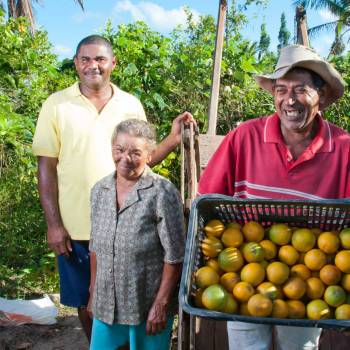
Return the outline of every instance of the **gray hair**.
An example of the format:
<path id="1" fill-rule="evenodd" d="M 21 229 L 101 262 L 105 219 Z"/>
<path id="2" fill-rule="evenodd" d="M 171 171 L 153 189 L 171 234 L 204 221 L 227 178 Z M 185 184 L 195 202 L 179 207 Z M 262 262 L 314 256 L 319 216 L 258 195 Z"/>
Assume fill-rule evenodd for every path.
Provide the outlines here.
<path id="1" fill-rule="evenodd" d="M 149 123 L 143 120 L 132 118 L 134 119 L 128 119 L 118 124 L 115 128 L 111 139 L 111 143 L 113 144 L 118 134 L 122 133 L 127 134 L 134 137 L 142 138 L 146 140 L 149 148 L 151 150 L 155 149 L 156 145 L 156 132 L 153 126 Z"/>

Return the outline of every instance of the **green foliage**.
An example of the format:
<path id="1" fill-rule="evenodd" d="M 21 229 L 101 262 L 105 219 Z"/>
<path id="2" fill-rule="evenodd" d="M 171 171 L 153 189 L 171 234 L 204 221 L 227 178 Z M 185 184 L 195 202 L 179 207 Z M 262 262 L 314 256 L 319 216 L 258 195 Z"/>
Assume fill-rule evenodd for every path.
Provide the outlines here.
<path id="1" fill-rule="evenodd" d="M 267 54 L 269 49 L 270 42 L 270 38 L 267 32 L 265 23 L 262 23 L 261 28 L 260 38 L 258 47 L 259 53 L 259 59 L 263 54 Z"/>
<path id="2" fill-rule="evenodd" d="M 287 46 L 290 38 L 290 33 L 287 28 L 285 13 L 283 12 L 281 16 L 281 20 L 279 32 L 278 36 L 278 40 L 279 44 L 278 43 L 277 49 L 279 50 L 283 47 Z"/>
<path id="3" fill-rule="evenodd" d="M 21 19 L 7 21 L 0 15 L 0 251 L 0 295 L 17 296 L 24 292 L 31 293 L 40 290 L 50 291 L 58 289 L 54 255 L 48 250 L 45 240 L 45 225 L 36 188 L 36 161 L 31 152 L 31 144 L 37 117 L 42 103 L 49 94 L 72 84 L 77 78 L 72 59 L 58 62 L 52 51 L 45 32 L 38 32 L 32 37 L 25 20 Z M 197 120 L 201 133 L 206 132 L 208 124 L 207 114 L 209 103 L 216 29 L 214 17 L 203 15 L 198 23 L 193 22 L 192 14 L 188 12 L 188 26 L 175 29 L 170 37 L 165 37 L 149 28 L 145 23 L 138 22 L 113 28 L 109 22 L 103 33 L 111 42 L 118 61 L 117 67 L 112 76 L 112 81 L 125 90 L 139 97 L 145 108 L 149 120 L 156 126 L 159 139 L 163 139 L 169 132 L 173 118 L 185 110 L 191 111 Z M 223 52 L 217 134 L 225 134 L 240 122 L 255 117 L 272 113 L 274 109 L 272 96 L 257 87 L 252 75 L 273 71 L 277 56 L 256 43 L 243 39 L 241 34 L 248 21 L 242 9 L 233 1 L 227 15 L 226 34 Z M 349 131 L 349 96 L 348 91 L 345 97 L 327 111 L 327 118 Z M 163 162 L 155 167 L 156 171 L 179 185 L 179 163 L 178 152 L 172 152 Z M 346 82 L 350 84 L 350 54 L 340 57 L 332 57 L 333 62 L 343 75 Z M 243 5 L 262 4 L 266 1 L 246 1 Z"/>

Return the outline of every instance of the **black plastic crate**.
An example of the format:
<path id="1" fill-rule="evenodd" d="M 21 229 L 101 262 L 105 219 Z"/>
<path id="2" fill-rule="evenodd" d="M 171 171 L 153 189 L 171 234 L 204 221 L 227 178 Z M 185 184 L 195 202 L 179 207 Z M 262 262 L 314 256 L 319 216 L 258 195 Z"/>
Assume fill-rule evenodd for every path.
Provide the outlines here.
<path id="1" fill-rule="evenodd" d="M 221 195 L 211 194 L 200 196 L 193 202 L 190 213 L 185 256 L 180 288 L 179 299 L 182 309 L 189 314 L 202 317 L 220 320 L 245 322 L 306 327 L 339 328 L 350 328 L 350 321 L 330 319 L 319 320 L 299 319 L 283 319 L 267 317 L 257 317 L 243 316 L 236 314 L 230 314 L 198 308 L 194 305 L 193 294 L 195 290 L 194 273 L 205 262 L 200 247 L 200 242 L 204 237 L 203 227 L 210 219 L 219 219 L 226 223 L 236 221 L 242 225 L 249 221 L 257 221 L 265 227 L 275 223 L 286 223 L 291 226 L 304 227 L 320 227 L 323 231 L 340 230 L 350 226 L 350 200 L 337 200 L 315 201 L 248 199 L 238 199 Z"/>

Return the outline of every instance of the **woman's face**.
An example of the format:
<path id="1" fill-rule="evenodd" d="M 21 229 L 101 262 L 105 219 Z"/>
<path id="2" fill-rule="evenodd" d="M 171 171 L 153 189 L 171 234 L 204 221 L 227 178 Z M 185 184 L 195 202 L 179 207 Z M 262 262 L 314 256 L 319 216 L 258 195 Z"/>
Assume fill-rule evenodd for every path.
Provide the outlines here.
<path id="1" fill-rule="evenodd" d="M 136 179 L 140 177 L 146 165 L 151 159 L 151 153 L 148 142 L 143 138 L 136 137 L 125 133 L 118 133 L 112 145 L 112 154 L 113 160 L 115 164 L 117 175 L 122 177 L 128 180 L 132 180 Z"/>

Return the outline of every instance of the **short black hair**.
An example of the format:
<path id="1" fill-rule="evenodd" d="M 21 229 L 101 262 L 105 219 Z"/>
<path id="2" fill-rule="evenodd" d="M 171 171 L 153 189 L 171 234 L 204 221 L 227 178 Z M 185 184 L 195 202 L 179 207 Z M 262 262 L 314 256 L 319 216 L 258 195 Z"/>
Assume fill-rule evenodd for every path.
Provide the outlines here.
<path id="1" fill-rule="evenodd" d="M 316 89 L 320 89 L 324 87 L 326 84 L 325 80 L 317 73 L 312 70 L 302 67 L 294 67 L 287 73 L 294 71 L 292 72 L 308 73 L 311 77 L 311 79 Z"/>
<path id="2" fill-rule="evenodd" d="M 114 56 L 113 49 L 111 44 L 105 37 L 98 35 L 91 35 L 82 39 L 78 44 L 76 50 L 75 57 L 77 57 L 80 49 L 82 46 L 94 44 L 105 46 L 110 52 L 112 55 L 113 56 Z"/>

